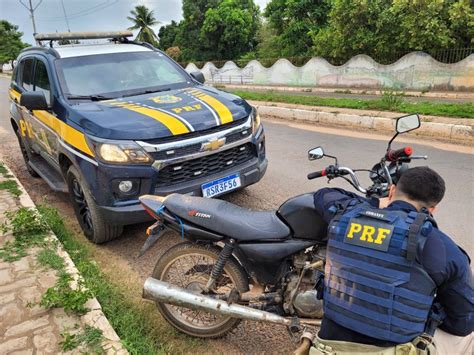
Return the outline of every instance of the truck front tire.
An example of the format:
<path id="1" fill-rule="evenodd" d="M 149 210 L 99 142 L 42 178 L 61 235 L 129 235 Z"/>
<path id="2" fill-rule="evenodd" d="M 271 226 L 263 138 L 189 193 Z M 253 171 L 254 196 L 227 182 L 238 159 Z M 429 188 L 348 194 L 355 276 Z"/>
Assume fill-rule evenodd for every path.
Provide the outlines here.
<path id="1" fill-rule="evenodd" d="M 111 224 L 107 221 L 101 213 L 84 180 L 76 167 L 72 166 L 68 170 L 66 176 L 66 180 L 76 216 L 77 219 L 86 237 L 95 244 L 101 244 L 112 240 L 120 236 L 123 230 L 123 226 Z"/>

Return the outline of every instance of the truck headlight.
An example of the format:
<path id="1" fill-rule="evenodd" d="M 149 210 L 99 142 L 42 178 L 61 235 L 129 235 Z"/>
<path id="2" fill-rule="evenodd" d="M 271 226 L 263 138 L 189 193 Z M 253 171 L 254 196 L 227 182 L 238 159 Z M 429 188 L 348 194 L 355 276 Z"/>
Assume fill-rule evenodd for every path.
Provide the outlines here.
<path id="1" fill-rule="evenodd" d="M 132 141 L 99 141 L 89 137 L 89 141 L 101 160 L 107 163 L 122 164 L 150 164 L 154 160 L 138 144 Z"/>
<path id="2" fill-rule="evenodd" d="M 257 133 L 258 130 L 261 124 L 261 120 L 259 115 L 256 109 L 254 108 L 253 107 L 252 114 L 252 130 L 254 134 Z"/>

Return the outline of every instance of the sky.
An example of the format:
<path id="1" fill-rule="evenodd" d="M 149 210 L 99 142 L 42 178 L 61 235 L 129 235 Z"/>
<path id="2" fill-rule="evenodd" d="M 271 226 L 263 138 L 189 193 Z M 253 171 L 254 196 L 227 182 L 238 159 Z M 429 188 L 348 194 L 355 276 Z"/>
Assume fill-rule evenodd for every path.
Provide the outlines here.
<path id="1" fill-rule="evenodd" d="M 153 10 L 155 17 L 162 23 L 154 29 L 158 30 L 161 25 L 166 25 L 173 20 L 178 21 L 182 18 L 181 0 L 63 0 L 71 32 L 82 31 L 99 31 L 122 30 L 132 25 L 126 18 L 131 10 L 137 5 L 144 5 Z M 60 0 L 36 0 L 31 0 L 34 8 L 40 2 L 35 12 L 35 20 L 38 33 L 53 32 L 66 32 L 68 29 Z M 24 33 L 22 41 L 34 44 L 32 23 L 27 9 L 20 4 L 20 0 L 0 0 L 0 18 L 19 26 L 19 30 Z M 270 0 L 253 0 L 262 10 Z M 30 0 L 22 0 L 25 5 Z"/>

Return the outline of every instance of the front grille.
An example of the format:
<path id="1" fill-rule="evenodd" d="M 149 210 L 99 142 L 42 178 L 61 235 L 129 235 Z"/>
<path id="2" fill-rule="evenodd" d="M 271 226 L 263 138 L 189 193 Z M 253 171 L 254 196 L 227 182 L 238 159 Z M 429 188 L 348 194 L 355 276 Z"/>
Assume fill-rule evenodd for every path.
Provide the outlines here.
<path id="1" fill-rule="evenodd" d="M 163 151 L 153 152 L 149 153 L 154 160 L 166 160 L 174 158 L 182 157 L 193 154 L 201 152 L 202 143 L 197 143 L 189 145 L 175 148 L 171 148 Z M 250 128 L 230 134 L 224 137 L 226 138 L 225 144 L 230 144 L 244 139 L 249 137 L 252 132 Z"/>
<path id="2" fill-rule="evenodd" d="M 176 148 L 172 148 L 167 150 L 157 152 L 153 152 L 149 153 L 152 157 L 153 159 L 158 160 L 164 160 L 194 154 L 200 152 L 202 143 L 196 143 L 198 144 L 194 144 Z"/>
<path id="3" fill-rule="evenodd" d="M 158 176 L 157 187 L 171 185 L 185 182 L 211 175 L 244 163 L 257 156 L 254 146 L 250 142 L 224 151 L 199 158 L 167 166 L 158 172 Z"/>

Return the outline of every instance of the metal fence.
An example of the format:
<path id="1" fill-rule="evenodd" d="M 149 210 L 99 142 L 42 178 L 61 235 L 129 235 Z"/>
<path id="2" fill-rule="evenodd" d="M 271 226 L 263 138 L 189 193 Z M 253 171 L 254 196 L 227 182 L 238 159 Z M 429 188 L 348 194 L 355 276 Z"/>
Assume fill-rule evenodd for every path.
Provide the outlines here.
<path id="1" fill-rule="evenodd" d="M 424 51 L 436 60 L 443 63 L 450 64 L 458 62 L 474 53 L 474 47 L 468 48 L 460 48 Z M 231 59 L 227 60 L 194 61 L 179 62 L 185 68 L 190 63 L 194 63 L 198 68 L 202 68 L 207 62 L 211 62 L 218 68 L 222 68 L 227 61 L 232 61 L 241 68 L 245 67 L 252 59 Z M 379 63 L 382 64 L 390 64 L 395 62 L 404 56 L 415 51 L 412 50 L 408 51 L 397 52 L 390 55 L 381 55 L 373 54 L 369 56 Z M 295 66 L 302 66 L 308 62 L 314 56 L 300 56 L 296 57 L 285 57 Z M 255 58 L 265 67 L 270 67 L 281 58 Z M 332 58 L 327 59 L 330 64 L 337 65 L 342 65 L 356 55 L 352 55 L 347 58 L 340 58 L 336 59 Z M 358 53 L 362 55 L 366 53 Z"/>

